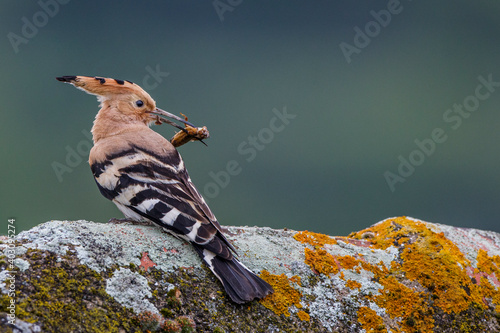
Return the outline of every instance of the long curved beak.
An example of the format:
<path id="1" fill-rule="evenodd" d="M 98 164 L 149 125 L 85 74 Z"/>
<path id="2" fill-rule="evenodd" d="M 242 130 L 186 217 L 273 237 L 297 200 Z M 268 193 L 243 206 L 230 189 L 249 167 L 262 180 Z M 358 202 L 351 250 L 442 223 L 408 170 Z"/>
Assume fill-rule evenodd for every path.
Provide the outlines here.
<path id="1" fill-rule="evenodd" d="M 171 118 L 193 127 L 197 127 L 196 126 L 189 122 L 185 120 L 180 117 L 163 110 L 158 108 L 157 108 L 150 113 L 152 113 L 157 115 L 160 116 Z M 172 124 L 172 122 L 165 119 L 162 120 L 166 120 L 167 123 Z"/>

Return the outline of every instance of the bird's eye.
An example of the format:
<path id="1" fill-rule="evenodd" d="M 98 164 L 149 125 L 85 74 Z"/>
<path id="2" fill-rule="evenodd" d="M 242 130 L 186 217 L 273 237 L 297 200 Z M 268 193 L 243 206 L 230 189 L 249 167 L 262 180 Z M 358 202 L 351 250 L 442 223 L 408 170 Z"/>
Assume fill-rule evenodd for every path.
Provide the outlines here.
<path id="1" fill-rule="evenodd" d="M 136 103 L 136 104 L 138 107 L 142 107 L 144 104 L 145 103 L 141 100 L 137 100 Z"/>

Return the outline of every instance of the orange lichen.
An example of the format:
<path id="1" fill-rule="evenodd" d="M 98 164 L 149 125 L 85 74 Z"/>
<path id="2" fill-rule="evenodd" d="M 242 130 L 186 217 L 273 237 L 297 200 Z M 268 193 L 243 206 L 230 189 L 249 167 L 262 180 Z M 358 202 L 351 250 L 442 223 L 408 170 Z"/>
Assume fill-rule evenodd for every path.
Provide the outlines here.
<path id="1" fill-rule="evenodd" d="M 361 262 L 357 259 L 351 256 L 340 256 L 342 257 L 337 257 L 337 259 L 341 266 L 346 269 L 352 269 Z"/>
<path id="2" fill-rule="evenodd" d="M 394 276 L 380 277 L 379 283 L 385 288 L 380 289 L 381 294 L 374 297 L 376 304 L 385 309 L 391 318 L 402 318 L 400 325 L 404 332 L 430 332 L 434 326 L 434 321 L 432 317 L 431 312 L 427 304 L 427 300 L 424 293 L 415 291 L 399 282 Z"/>
<path id="3" fill-rule="evenodd" d="M 301 286 L 301 277 L 299 276 L 295 275 L 291 277 L 290 276 L 289 280 L 294 283 L 295 283 L 300 286 Z"/>
<path id="4" fill-rule="evenodd" d="M 449 253 L 449 248 L 440 248 L 436 243 L 431 248 L 430 244 L 421 244 L 418 239 L 417 242 L 405 248 L 401 255 L 403 260 L 402 269 L 405 273 L 406 277 L 411 280 L 417 280 L 421 285 L 429 290 L 436 296 L 435 305 L 439 307 L 447 313 L 459 313 L 467 309 L 472 301 L 476 298 L 471 292 L 473 288 L 471 280 L 464 268 L 457 265 L 457 262 L 464 261 L 462 253 L 453 255 Z M 422 243 L 428 243 L 424 238 Z"/>
<path id="5" fill-rule="evenodd" d="M 348 288 L 353 289 L 357 288 L 357 289 L 361 288 L 362 285 L 358 282 L 353 280 L 347 280 L 346 285 Z"/>
<path id="6" fill-rule="evenodd" d="M 490 274 L 494 273 L 495 274 L 497 279 L 499 279 L 500 275 L 500 256 L 497 255 L 490 257 L 485 250 L 481 249 L 478 251 L 477 260 L 477 269 L 489 275 Z"/>
<path id="7" fill-rule="evenodd" d="M 334 274 L 338 274 L 339 270 L 334 257 L 326 251 L 322 249 L 316 250 L 310 250 L 309 248 L 305 248 L 305 263 L 309 265 L 312 269 L 321 274 L 327 275 Z"/>
<path id="8" fill-rule="evenodd" d="M 492 303 L 496 306 L 496 313 L 500 313 L 500 292 L 489 282 L 487 278 L 483 277 L 480 280 L 480 285 L 479 287 L 481 295 L 483 295 L 486 299 L 490 299 Z"/>
<path id="9" fill-rule="evenodd" d="M 330 254 L 325 250 L 317 247 L 315 251 L 308 248 L 305 248 L 305 263 L 309 265 L 315 272 L 329 276 L 333 274 L 341 273 L 341 278 L 344 278 L 343 272 L 340 272 L 340 268 L 349 269 L 353 269 L 358 265 L 363 265 L 364 261 L 355 258 L 351 256 L 334 256 Z M 361 267 L 359 266 L 355 271 L 360 274 Z"/>
<path id="10" fill-rule="evenodd" d="M 307 243 L 313 246 L 318 247 L 322 247 L 326 244 L 337 244 L 336 240 L 326 235 L 312 232 L 310 232 L 306 230 L 306 231 L 299 232 L 294 235 L 294 239 L 302 243 Z"/>
<path id="11" fill-rule="evenodd" d="M 358 311 L 358 319 L 364 329 L 369 333 L 375 332 L 380 333 L 384 332 L 387 333 L 387 329 L 386 329 L 382 318 L 373 310 L 367 307 L 361 307 Z"/>
<path id="12" fill-rule="evenodd" d="M 400 256 L 401 264 L 392 261 L 390 270 L 384 273 L 385 267 L 381 265 L 377 267 L 366 263 L 362 263 L 363 269 L 372 271 L 383 288 L 378 296 L 372 297 L 376 304 L 385 309 L 391 318 L 401 318 L 400 325 L 403 331 L 412 330 L 428 331 L 434 327 L 432 314 L 435 308 L 439 309 L 446 313 L 453 313 L 458 314 L 474 306 L 484 309 L 488 307 L 487 299 L 496 306 L 497 313 L 500 309 L 500 292 L 483 276 L 487 274 L 500 274 L 500 256 L 488 257 L 486 251 L 479 250 L 477 259 L 478 263 L 475 273 L 481 277 L 478 285 L 473 281 L 467 272 L 468 267 L 471 271 L 471 263 L 463 254 L 455 244 L 445 237 L 443 233 L 437 233 L 428 228 L 425 223 L 408 219 L 404 216 L 384 221 L 368 229 L 349 235 L 355 238 L 360 238 L 367 232 L 374 236 L 370 238 L 371 248 L 386 249 L 391 245 L 398 246 L 404 246 Z M 417 292 L 401 283 L 395 276 L 417 282 L 426 290 Z M 429 299 L 434 300 L 430 304 Z"/>
<path id="13" fill-rule="evenodd" d="M 496 287 L 491 284 L 489 280 L 485 275 L 493 277 L 498 285 L 498 279 L 500 276 L 500 256 L 496 255 L 490 257 L 485 250 L 479 249 L 477 257 L 477 267 L 476 271 L 480 276 L 478 289 L 481 296 L 490 301 L 496 306 L 496 312 L 500 314 L 500 291 Z"/>
<path id="14" fill-rule="evenodd" d="M 262 304 L 267 308 L 271 310 L 278 315 L 284 314 L 286 317 L 290 316 L 289 307 L 293 305 L 298 308 L 303 308 L 300 303 L 301 293 L 290 285 L 291 279 L 297 280 L 293 277 L 289 280 L 285 274 L 278 275 L 274 275 L 265 270 L 263 270 L 260 275 L 261 278 L 270 284 L 273 288 L 274 292 L 259 301 Z"/>
<path id="15" fill-rule="evenodd" d="M 298 316 L 300 320 L 305 321 L 310 321 L 310 317 L 309 314 L 304 311 L 300 310 L 299 312 L 298 310 L 297 316 Z"/>
<path id="16" fill-rule="evenodd" d="M 472 309 L 487 311 L 491 307 L 500 314 L 500 255 L 489 256 L 486 250 L 479 250 L 477 254 L 477 266 L 473 264 L 443 232 L 434 232 L 426 223 L 403 217 L 398 217 L 383 221 L 370 228 L 351 234 L 349 243 L 364 242 L 361 246 L 384 250 L 392 246 L 399 250 L 398 260 L 393 260 L 390 267 L 386 267 L 382 261 L 377 264 L 371 264 L 363 260 L 362 256 L 334 256 L 327 252 L 323 245 L 336 243 L 334 239 L 327 236 L 305 231 L 295 234 L 294 239 L 314 246 L 314 250 L 305 247 L 305 261 L 315 272 L 328 276 L 339 273 L 342 280 L 344 269 L 360 274 L 362 270 L 373 273 L 373 280 L 380 284 L 379 294 L 364 296 L 385 310 L 386 315 L 382 318 L 369 308 L 361 307 L 358 312 L 358 320 L 367 332 L 428 332 L 434 329 L 435 312 L 456 316 Z M 351 289 L 362 288 L 362 284 L 353 280 L 346 280 L 346 286 Z"/>
<path id="17" fill-rule="evenodd" d="M 360 261 L 361 267 L 366 271 L 372 272 L 373 273 L 375 277 L 384 276 L 388 275 L 389 271 L 381 261 L 378 265 L 373 265 L 363 261 Z"/>
<path id="18" fill-rule="evenodd" d="M 396 217 L 398 218 L 389 219 L 379 223 L 367 229 L 351 234 L 350 237 L 358 239 L 361 239 L 365 233 L 369 232 L 372 236 L 369 240 L 372 244 L 371 248 L 386 249 L 392 245 L 398 245 L 410 242 L 410 235 L 417 233 L 427 231 L 432 232 L 426 227 L 425 223 L 411 220 L 404 217 Z"/>

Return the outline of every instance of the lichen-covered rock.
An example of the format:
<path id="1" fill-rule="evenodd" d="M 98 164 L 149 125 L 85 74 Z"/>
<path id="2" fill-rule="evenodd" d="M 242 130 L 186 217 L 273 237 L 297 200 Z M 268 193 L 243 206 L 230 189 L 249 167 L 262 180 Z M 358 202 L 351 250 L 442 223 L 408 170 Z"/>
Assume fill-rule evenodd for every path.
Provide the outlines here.
<path id="1" fill-rule="evenodd" d="M 162 232 L 157 227 L 126 224 L 105 224 L 82 221 L 51 221 L 19 234 L 13 247 L 5 236 L 0 241 L 0 332 L 493 332 L 500 331 L 500 234 L 429 223 L 406 217 L 398 217 L 384 220 L 367 229 L 353 233 L 347 237 L 332 237 L 307 231 L 273 230 L 268 228 L 228 227 L 225 233 L 238 250 L 241 261 L 273 286 L 275 293 L 261 300 L 242 305 L 232 303 L 217 280 L 202 263 L 190 245 Z"/>

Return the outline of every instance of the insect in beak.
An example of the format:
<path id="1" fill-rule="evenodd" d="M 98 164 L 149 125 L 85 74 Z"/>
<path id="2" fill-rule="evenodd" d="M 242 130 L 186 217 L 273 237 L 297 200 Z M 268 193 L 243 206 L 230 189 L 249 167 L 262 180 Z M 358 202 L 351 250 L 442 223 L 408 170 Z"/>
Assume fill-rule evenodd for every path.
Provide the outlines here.
<path id="1" fill-rule="evenodd" d="M 206 127 L 198 128 L 191 123 L 187 121 L 187 118 L 184 114 L 184 119 L 161 109 L 157 108 L 149 113 L 156 115 L 155 124 L 160 125 L 163 123 L 169 124 L 181 130 L 182 131 L 177 133 L 171 140 L 175 147 L 182 145 L 192 140 L 198 140 L 206 146 L 206 142 L 202 141 L 210 136 Z M 172 118 L 179 121 L 185 124 L 185 127 L 182 127 L 176 123 L 164 117 Z"/>
<path id="2" fill-rule="evenodd" d="M 168 112 L 158 108 L 154 109 L 156 110 L 151 111 L 151 113 L 157 115 L 157 123 L 158 121 L 162 122 L 167 123 L 179 129 L 183 130 L 185 129 L 174 122 L 170 120 L 165 118 L 165 117 L 173 119 L 181 122 L 192 127 L 196 127 L 196 126 L 184 119 Z"/>

